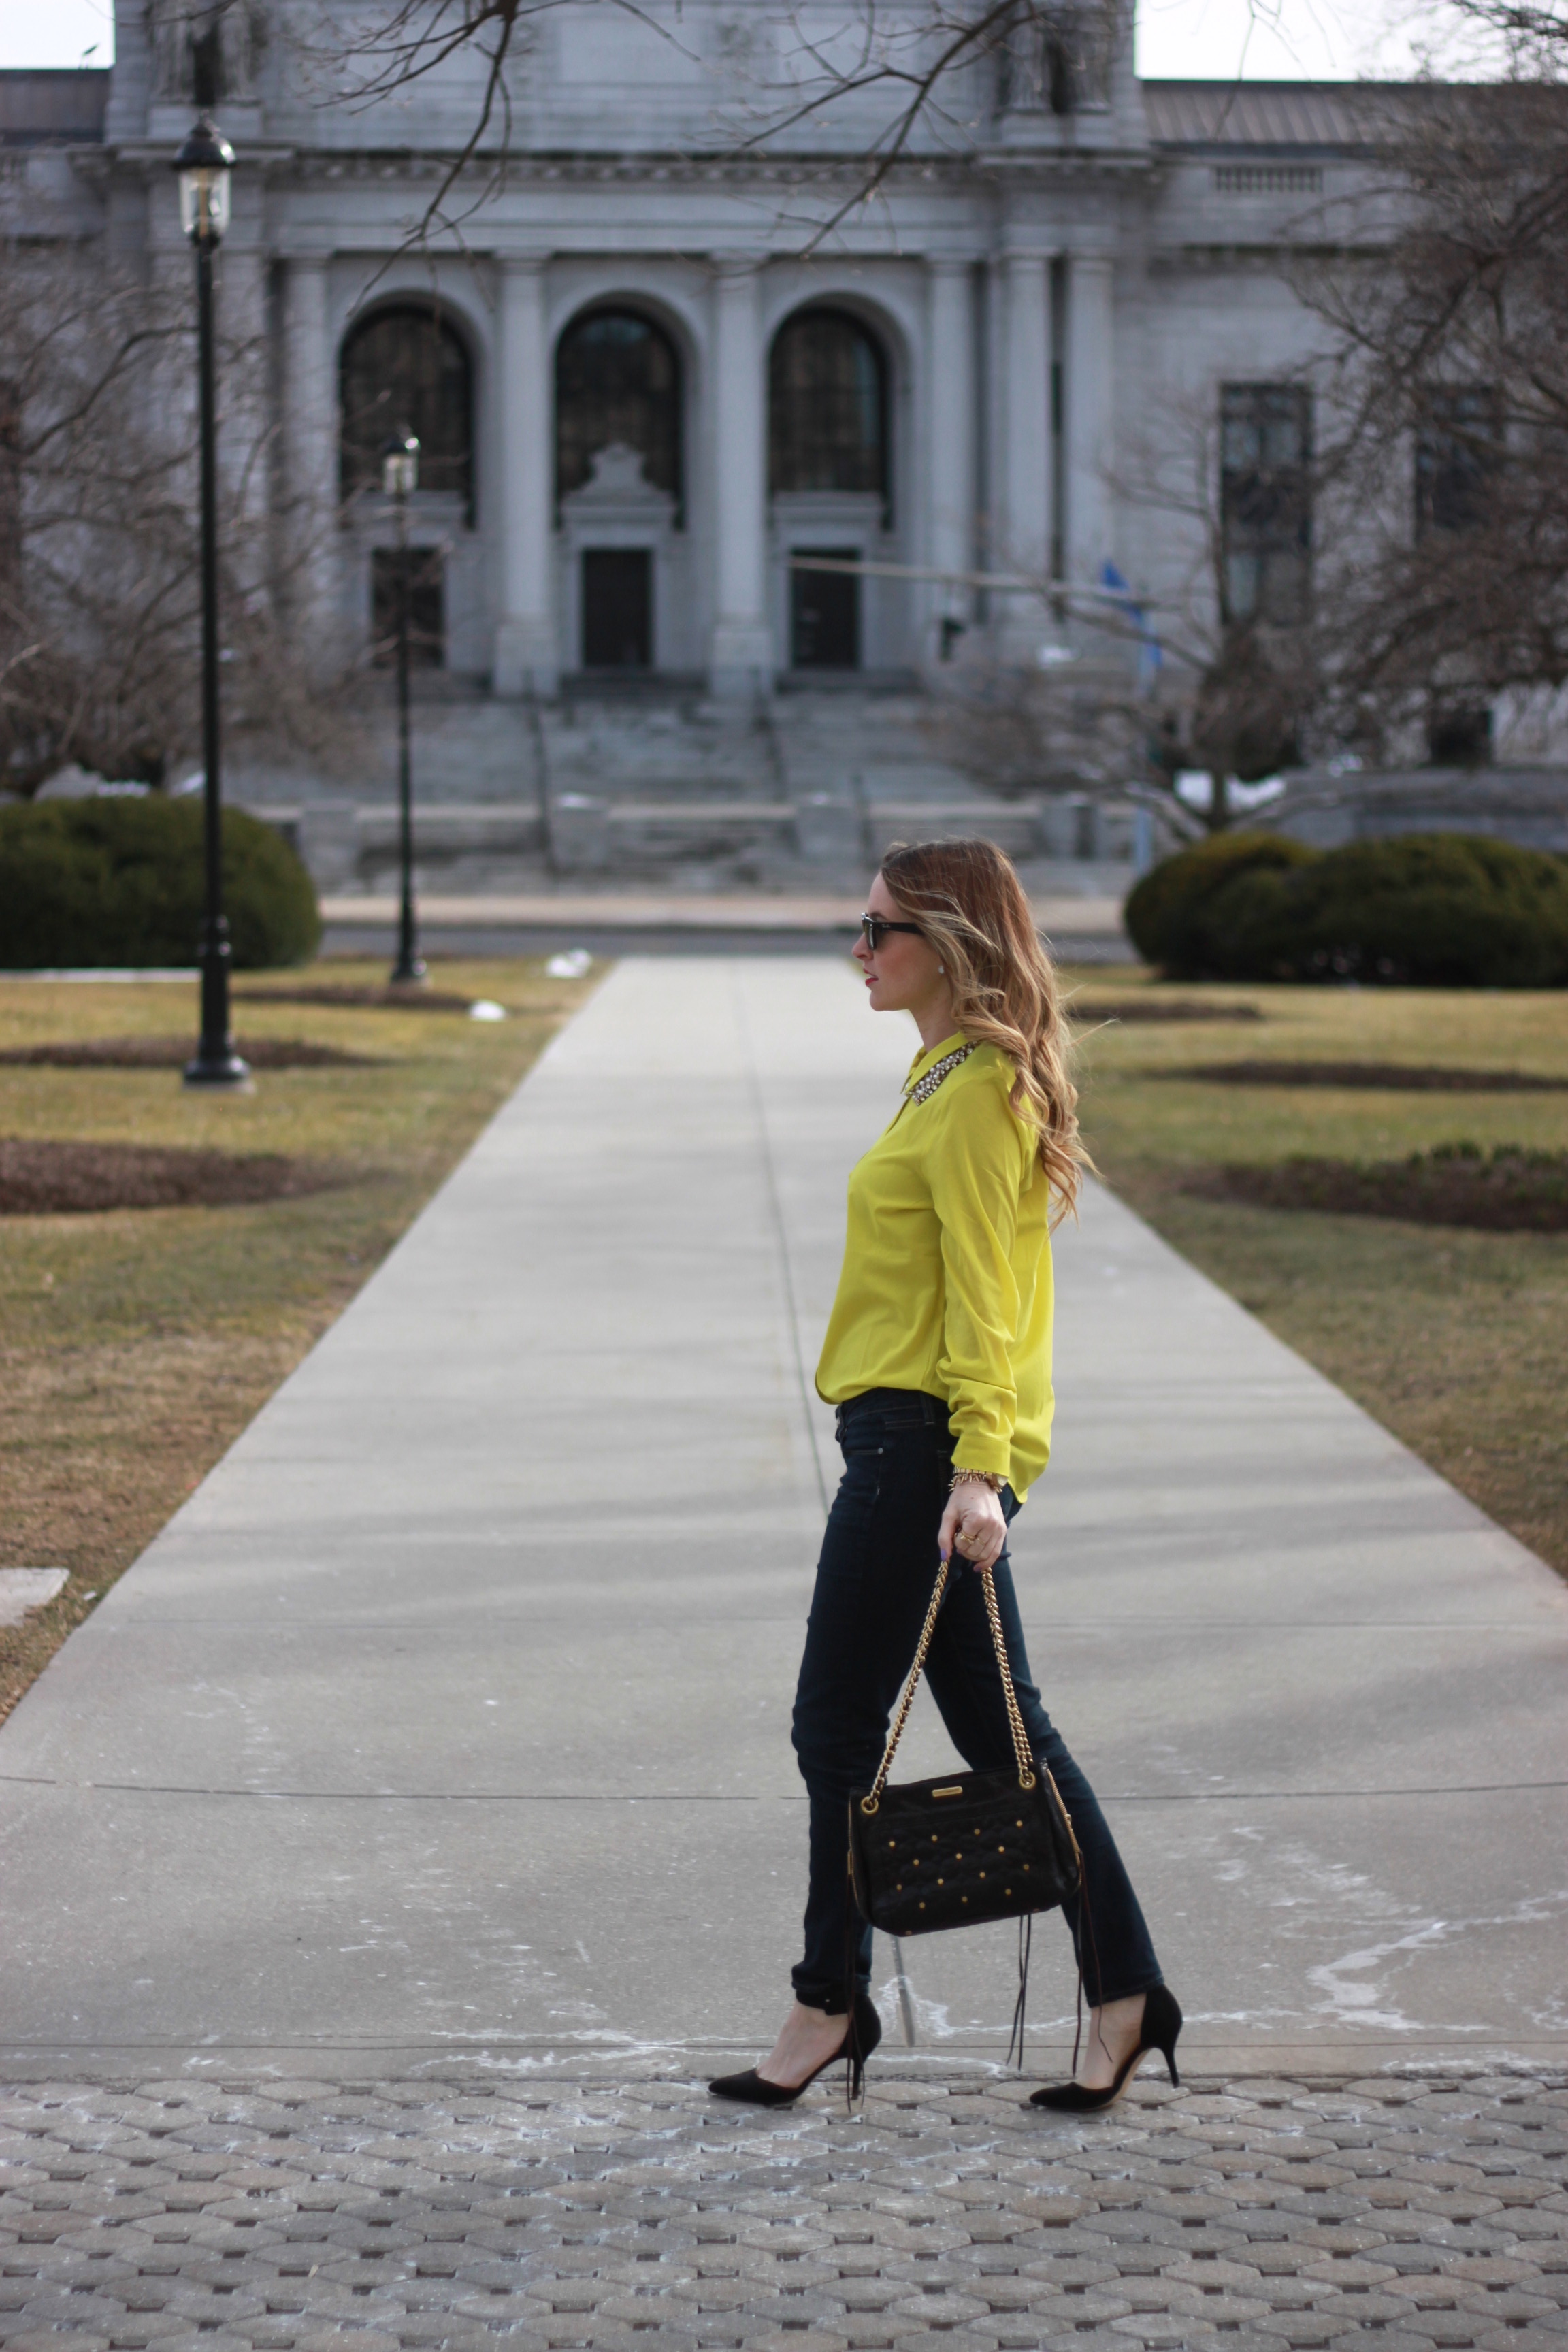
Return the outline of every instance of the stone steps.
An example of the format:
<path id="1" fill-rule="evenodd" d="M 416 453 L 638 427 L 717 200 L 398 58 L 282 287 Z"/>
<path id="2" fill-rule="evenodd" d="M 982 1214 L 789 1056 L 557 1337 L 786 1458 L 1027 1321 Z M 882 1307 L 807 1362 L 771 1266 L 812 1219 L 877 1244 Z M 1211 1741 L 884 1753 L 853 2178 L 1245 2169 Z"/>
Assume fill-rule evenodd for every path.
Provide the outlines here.
<path id="1" fill-rule="evenodd" d="M 645 688 L 635 697 L 575 690 L 557 706 L 536 706 L 453 695 L 416 702 L 413 735 L 417 863 L 427 887 L 479 893 L 579 874 L 700 887 L 855 889 L 893 841 L 980 832 L 1019 860 L 1130 862 L 1138 824 L 1133 806 L 1068 796 L 990 792 L 935 752 L 925 730 L 931 705 L 908 691 L 792 691 L 754 714 L 706 702 L 697 689 Z M 321 889 L 335 894 L 384 888 L 397 859 L 395 731 L 389 709 L 365 713 L 359 775 L 342 784 L 237 775 L 234 797 L 276 822 L 300 851 Z"/>

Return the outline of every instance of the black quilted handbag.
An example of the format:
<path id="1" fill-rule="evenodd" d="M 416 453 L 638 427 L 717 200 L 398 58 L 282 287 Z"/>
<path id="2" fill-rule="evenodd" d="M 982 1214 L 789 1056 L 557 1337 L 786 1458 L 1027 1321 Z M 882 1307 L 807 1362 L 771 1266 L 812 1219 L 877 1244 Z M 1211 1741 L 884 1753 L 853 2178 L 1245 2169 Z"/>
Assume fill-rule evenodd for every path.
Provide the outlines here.
<path id="1" fill-rule="evenodd" d="M 1076 1895 L 1082 1864 L 1072 1825 L 1049 1771 L 1032 1756 L 1017 1705 L 990 1569 L 981 1571 L 1016 1760 L 1009 1769 L 952 1773 L 937 1780 L 889 1786 L 887 1779 L 910 1708 L 946 1591 L 950 1566 L 941 1565 L 921 1635 L 873 1787 L 849 1801 L 849 1869 L 856 1901 L 864 1918 L 891 1936 L 905 1937 L 1012 1917 L 1024 1921 Z M 1014 2024 L 1021 2059 L 1023 1990 L 1026 1969 L 1026 1944 L 1021 1940 L 1019 2009 Z"/>

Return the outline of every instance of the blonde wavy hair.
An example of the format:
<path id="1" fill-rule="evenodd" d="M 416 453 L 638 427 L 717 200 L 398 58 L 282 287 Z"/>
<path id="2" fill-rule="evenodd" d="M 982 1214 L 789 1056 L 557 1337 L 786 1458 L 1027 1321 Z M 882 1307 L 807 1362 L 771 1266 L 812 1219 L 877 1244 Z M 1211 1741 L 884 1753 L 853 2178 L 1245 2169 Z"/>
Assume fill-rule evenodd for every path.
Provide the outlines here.
<path id="1" fill-rule="evenodd" d="M 1072 1040 L 1063 1017 L 1054 968 L 1040 940 L 1030 907 L 1010 858 L 983 838 L 890 845 L 879 866 L 886 887 L 940 956 L 952 987 L 955 1025 L 969 1042 L 995 1045 L 1014 1066 L 1013 1108 L 1037 1129 L 1039 1156 L 1055 1198 L 1052 1223 L 1076 1211 L 1083 1169 L 1092 1165 L 1079 1136 L 1076 1088 L 1068 1074 Z"/>

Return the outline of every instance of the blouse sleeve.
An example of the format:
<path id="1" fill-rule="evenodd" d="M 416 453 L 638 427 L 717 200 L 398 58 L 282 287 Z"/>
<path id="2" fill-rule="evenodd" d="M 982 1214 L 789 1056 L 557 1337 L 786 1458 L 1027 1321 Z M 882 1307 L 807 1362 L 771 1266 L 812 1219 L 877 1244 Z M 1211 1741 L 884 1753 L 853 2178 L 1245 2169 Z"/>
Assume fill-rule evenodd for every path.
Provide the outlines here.
<path id="1" fill-rule="evenodd" d="M 1020 1302 L 1011 1261 L 1018 1213 L 1025 1137 L 997 1073 L 998 1084 L 956 1088 L 933 1144 L 929 1173 L 933 1206 L 939 1222 L 944 1281 L 943 1337 L 939 1370 L 955 1432 L 955 1464 L 1007 1477 L 1018 1403 L 1014 1366 Z"/>

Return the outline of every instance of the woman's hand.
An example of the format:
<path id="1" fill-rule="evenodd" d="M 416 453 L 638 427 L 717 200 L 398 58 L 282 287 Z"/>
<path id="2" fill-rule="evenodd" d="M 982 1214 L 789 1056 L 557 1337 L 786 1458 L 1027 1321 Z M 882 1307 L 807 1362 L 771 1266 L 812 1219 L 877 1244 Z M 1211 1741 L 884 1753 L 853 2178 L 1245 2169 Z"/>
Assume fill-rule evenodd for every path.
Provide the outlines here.
<path id="1" fill-rule="evenodd" d="M 976 1570 L 994 1565 L 1004 1548 L 1008 1531 L 999 1496 L 980 1479 L 963 1479 L 952 1489 L 939 1531 L 939 1553 L 945 1562 L 954 1551 Z"/>

